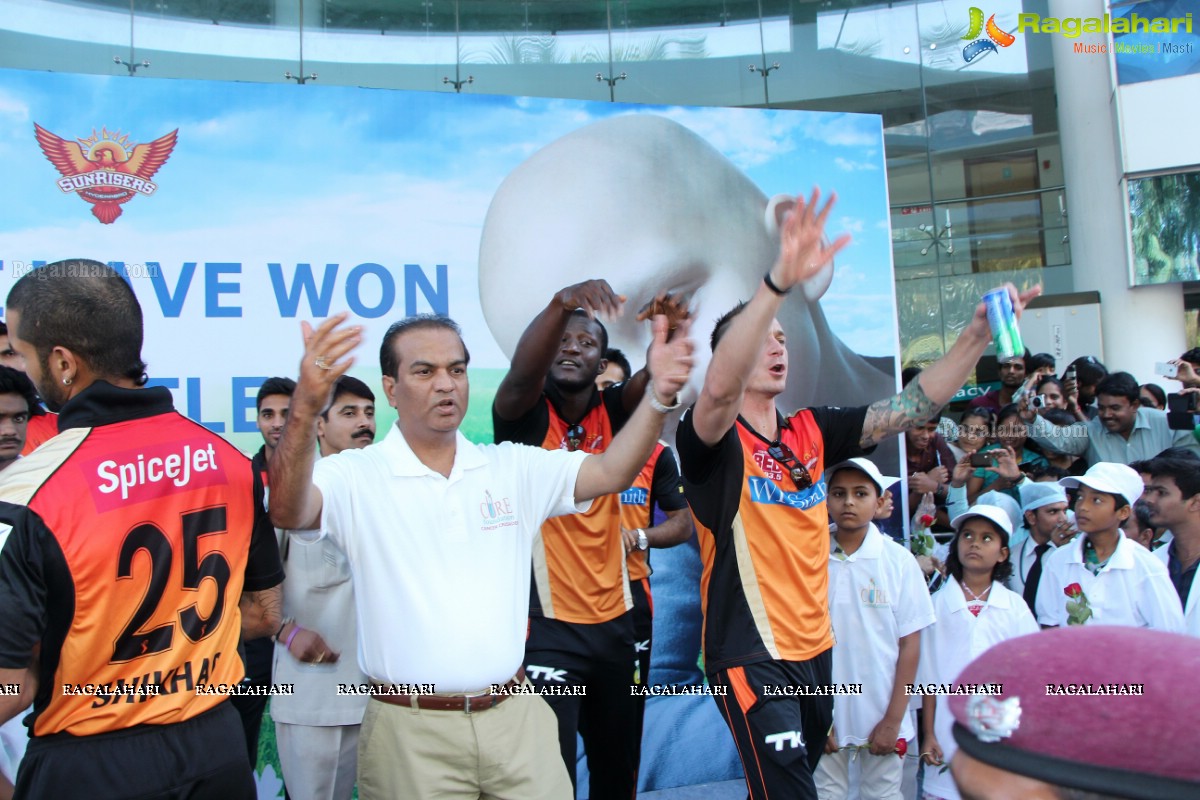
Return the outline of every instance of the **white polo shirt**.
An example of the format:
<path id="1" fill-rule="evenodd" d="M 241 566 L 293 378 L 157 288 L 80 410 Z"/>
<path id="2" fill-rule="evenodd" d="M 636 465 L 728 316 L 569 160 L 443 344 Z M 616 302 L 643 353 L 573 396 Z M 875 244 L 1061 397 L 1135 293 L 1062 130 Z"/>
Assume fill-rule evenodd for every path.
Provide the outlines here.
<path id="1" fill-rule="evenodd" d="M 993 582 L 987 601 L 977 617 L 968 610 L 963 590 L 956 579 L 949 577 L 945 585 L 933 595 L 933 606 L 937 619 L 936 623 L 922 630 L 920 664 L 917 675 L 920 684 L 953 684 L 964 667 L 992 646 L 1007 639 L 1038 632 L 1040 628 L 1021 595 L 1011 591 L 998 582 Z M 949 697 L 943 694 L 936 697 L 935 734 L 942 749 L 945 763 L 949 763 L 957 748 L 952 732 L 954 719 L 949 709 Z M 931 794 L 949 800 L 957 800 L 959 796 L 950 773 L 927 768 L 925 774 L 925 790 Z"/>
<path id="2" fill-rule="evenodd" d="M 862 695 L 837 696 L 834 706 L 834 725 L 839 745 L 863 745 L 886 712 L 891 699 L 901 637 L 920 630 L 935 622 L 933 608 L 921 568 L 908 550 L 880 532 L 872 522 L 860 548 L 846 557 L 836 554 L 837 540 L 831 535 L 829 566 L 829 607 L 836 642 L 832 654 L 832 677 L 834 684 L 862 684 Z M 916 734 L 910 713 L 904 713 L 898 738 L 910 739 Z"/>
<path id="3" fill-rule="evenodd" d="M 1077 535 L 1072 541 L 1043 557 L 1043 570 L 1036 601 L 1036 615 L 1040 624 L 1048 626 L 1067 626 L 1068 618 L 1066 588 L 1073 584 L 1079 584 L 1093 613 L 1087 624 L 1129 625 L 1179 633 L 1184 632 L 1184 622 L 1178 596 L 1163 563 L 1144 547 L 1119 533 L 1118 546 L 1098 576 L 1085 567 L 1083 557 L 1086 534 Z"/>
<path id="4" fill-rule="evenodd" d="M 476 445 L 458 433 L 455 462 L 448 478 L 426 467 L 413 453 L 396 425 L 381 442 L 325 458 L 315 465 L 313 480 L 323 495 L 321 536 L 329 536 L 348 557 L 352 574 L 359 627 L 358 658 L 363 672 L 376 680 L 406 684 L 434 684 L 437 692 L 472 692 L 509 680 L 522 663 L 529 605 L 532 539 L 548 517 L 586 511 L 591 503 L 574 504 L 575 482 L 586 453 L 548 450 L 515 444 Z"/>
<path id="5" fill-rule="evenodd" d="M 1200 569 L 1193 577 L 1192 586 L 1188 594 L 1187 606 L 1183 609 L 1185 624 L 1185 631 L 1188 635 L 1200 637 Z M 1168 566 L 1170 546 L 1169 542 L 1173 540 L 1174 536 L 1163 536 L 1167 542 L 1152 552 L 1153 556 L 1157 557 L 1164 566 Z M 1178 600 L 1178 592 L 1175 596 Z"/>

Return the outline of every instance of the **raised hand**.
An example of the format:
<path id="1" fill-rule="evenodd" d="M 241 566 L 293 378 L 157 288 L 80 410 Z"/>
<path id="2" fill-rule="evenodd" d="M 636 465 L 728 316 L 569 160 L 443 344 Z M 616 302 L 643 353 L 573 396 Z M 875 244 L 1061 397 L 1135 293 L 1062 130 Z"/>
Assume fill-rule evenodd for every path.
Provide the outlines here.
<path id="1" fill-rule="evenodd" d="M 1182 383 L 1184 387 L 1200 387 L 1200 375 L 1198 375 L 1194 366 L 1189 362 L 1179 359 L 1175 359 L 1168 362 L 1177 366 L 1177 373 L 1174 379 Z"/>
<path id="2" fill-rule="evenodd" d="M 951 478 L 951 486 L 956 487 L 963 487 L 974 471 L 975 468 L 971 465 L 971 454 L 967 453 L 954 466 Z"/>
<path id="3" fill-rule="evenodd" d="M 592 316 L 599 314 L 611 317 L 619 316 L 626 298 L 622 295 L 618 295 L 605 279 L 591 279 L 562 289 L 555 296 L 555 300 L 568 311 L 582 309 Z"/>
<path id="4" fill-rule="evenodd" d="M 297 388 L 292 400 L 293 407 L 303 406 L 313 414 L 319 414 L 328 403 L 336 382 L 354 363 L 354 358 L 348 354 L 361 342 L 362 326 L 343 324 L 349 317 L 348 312 L 342 312 L 327 319 L 314 329 L 310 323 L 302 321 L 301 326 L 305 347 L 300 366 Z"/>
<path id="5" fill-rule="evenodd" d="M 1018 292 L 1013 283 L 1005 283 L 1002 288 L 1007 288 L 1016 318 L 1020 319 L 1027 303 L 1042 293 L 1042 288 L 1040 284 L 1029 289 L 1024 292 Z M 986 305 L 981 301 L 976 307 L 973 317 L 967 327 L 975 329 L 976 333 L 990 337 L 990 327 L 987 320 Z"/>
<path id="6" fill-rule="evenodd" d="M 687 383 L 693 363 L 694 341 L 689 337 L 691 319 L 684 319 L 668 342 L 669 326 L 667 315 L 656 315 L 652 321 L 653 338 L 647 356 L 647 367 L 651 377 L 651 388 L 659 402 L 668 406 L 675 404 L 677 395 Z"/>
<path id="7" fill-rule="evenodd" d="M 996 466 L 984 468 L 988 471 L 992 472 L 1005 479 L 1011 484 L 1019 481 L 1022 476 L 1015 453 L 1011 447 L 1005 446 L 1001 449 L 995 450 L 997 460 Z"/>
<path id="8" fill-rule="evenodd" d="M 849 234 L 843 234 L 831 243 L 825 239 L 824 227 L 828 216 L 836 200 L 836 193 L 832 193 L 823 207 L 819 207 L 820 190 L 815 187 L 807 203 L 802 196 L 797 196 L 795 208 L 786 218 L 780 232 L 780 251 L 778 259 L 769 272 L 771 282 L 780 290 L 785 291 L 816 276 L 850 240 Z"/>
<path id="9" fill-rule="evenodd" d="M 666 316 L 668 320 L 668 337 L 673 336 L 679 325 L 684 321 L 692 318 L 692 310 L 690 306 L 690 297 L 667 292 L 661 292 L 639 309 L 636 320 L 640 322 L 661 315 Z"/>

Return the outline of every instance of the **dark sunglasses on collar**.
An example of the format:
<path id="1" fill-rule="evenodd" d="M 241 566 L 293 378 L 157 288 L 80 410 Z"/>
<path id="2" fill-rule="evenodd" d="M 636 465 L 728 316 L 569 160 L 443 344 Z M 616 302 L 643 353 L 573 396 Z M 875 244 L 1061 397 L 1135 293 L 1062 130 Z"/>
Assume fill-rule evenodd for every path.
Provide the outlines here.
<path id="1" fill-rule="evenodd" d="M 770 444 L 768 451 L 769 456 L 787 469 L 792 480 L 798 490 L 803 490 L 809 488 L 813 485 L 813 479 L 808 469 L 787 445 L 778 440 Z"/>

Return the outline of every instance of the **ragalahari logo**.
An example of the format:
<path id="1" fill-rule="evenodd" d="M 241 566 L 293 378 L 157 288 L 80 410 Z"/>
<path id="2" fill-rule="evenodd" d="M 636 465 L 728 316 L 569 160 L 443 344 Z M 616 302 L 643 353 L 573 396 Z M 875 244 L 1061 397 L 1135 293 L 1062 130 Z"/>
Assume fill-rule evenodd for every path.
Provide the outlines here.
<path id="1" fill-rule="evenodd" d="M 960 38 L 971 41 L 963 49 L 963 59 L 968 63 L 986 52 L 998 52 L 997 47 L 1008 47 L 1015 42 L 1016 37 L 1000 28 L 996 23 L 994 14 L 989 17 L 985 26 L 984 19 L 984 13 L 979 7 L 971 7 L 969 11 L 970 15 L 970 21 L 967 34 Z M 986 38 L 979 38 L 986 31 Z"/>
<path id="2" fill-rule="evenodd" d="M 177 129 L 149 143 L 135 144 L 119 132 L 111 133 L 104 127 L 99 135 L 93 130 L 92 136 L 71 141 L 62 138 L 34 123 L 36 138 L 44 154 L 63 176 L 56 182 L 63 193 L 76 192 L 81 199 L 92 204 L 92 213 L 102 224 L 111 224 L 122 212 L 121 206 L 138 194 L 151 195 L 159 188 L 151 179 L 170 157 L 177 140 Z"/>

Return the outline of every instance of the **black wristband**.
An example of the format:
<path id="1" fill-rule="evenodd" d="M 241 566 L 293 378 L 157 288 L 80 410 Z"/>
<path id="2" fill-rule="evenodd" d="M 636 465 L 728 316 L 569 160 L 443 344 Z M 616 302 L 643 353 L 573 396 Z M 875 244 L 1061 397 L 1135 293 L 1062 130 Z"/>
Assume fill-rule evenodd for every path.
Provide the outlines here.
<path id="1" fill-rule="evenodd" d="M 769 270 L 764 274 L 763 281 L 767 288 L 777 296 L 786 296 L 791 289 L 780 289 L 771 279 Z"/>

